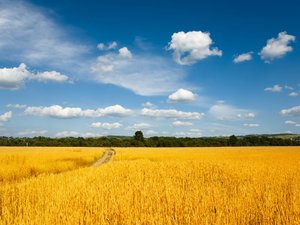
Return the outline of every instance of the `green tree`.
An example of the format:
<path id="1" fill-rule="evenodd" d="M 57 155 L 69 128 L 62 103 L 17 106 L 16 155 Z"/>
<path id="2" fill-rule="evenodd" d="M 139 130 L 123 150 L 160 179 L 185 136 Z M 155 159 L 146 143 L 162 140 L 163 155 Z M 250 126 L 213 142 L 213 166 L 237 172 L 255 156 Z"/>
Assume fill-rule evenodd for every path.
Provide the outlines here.
<path id="1" fill-rule="evenodd" d="M 236 146 L 238 141 L 237 137 L 235 135 L 231 135 L 229 138 L 229 142 L 228 140 L 230 146 Z"/>
<path id="2" fill-rule="evenodd" d="M 136 131 L 134 137 L 135 140 L 140 142 L 144 142 L 144 137 L 142 131 Z"/>

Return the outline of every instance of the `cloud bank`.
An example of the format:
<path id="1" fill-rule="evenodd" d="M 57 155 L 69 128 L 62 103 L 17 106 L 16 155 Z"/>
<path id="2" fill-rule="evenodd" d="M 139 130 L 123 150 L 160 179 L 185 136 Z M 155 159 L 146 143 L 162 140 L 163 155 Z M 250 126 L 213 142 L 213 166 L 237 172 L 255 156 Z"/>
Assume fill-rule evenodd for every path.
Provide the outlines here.
<path id="1" fill-rule="evenodd" d="M 169 118 L 182 119 L 193 120 L 197 119 L 201 119 L 204 115 L 203 113 L 195 112 L 186 112 L 180 111 L 173 109 L 153 109 L 143 108 L 141 112 L 141 115 L 149 117 L 158 118 Z"/>
<path id="2" fill-rule="evenodd" d="M 123 106 L 119 105 L 115 105 L 104 108 L 99 108 L 94 110 L 92 109 L 86 109 L 84 110 L 78 107 L 76 108 L 67 107 L 63 108 L 62 106 L 58 105 L 51 105 L 53 106 L 45 107 L 41 106 L 33 107 L 27 107 L 25 111 L 25 114 L 29 115 L 40 116 L 47 116 L 55 118 L 62 118 L 60 119 L 68 118 L 89 117 L 109 117 L 107 116 L 122 117 L 129 116 L 132 114 L 132 110 L 124 108 Z"/>
<path id="3" fill-rule="evenodd" d="M 36 73 L 33 73 L 28 70 L 26 65 L 22 62 L 18 67 L 8 68 L 0 68 L 0 89 L 15 90 L 19 89 L 20 88 L 24 85 L 27 80 L 36 80 L 40 82 L 52 82 L 61 83 L 69 81 L 69 77 L 58 72 L 54 71 L 48 71 Z"/>

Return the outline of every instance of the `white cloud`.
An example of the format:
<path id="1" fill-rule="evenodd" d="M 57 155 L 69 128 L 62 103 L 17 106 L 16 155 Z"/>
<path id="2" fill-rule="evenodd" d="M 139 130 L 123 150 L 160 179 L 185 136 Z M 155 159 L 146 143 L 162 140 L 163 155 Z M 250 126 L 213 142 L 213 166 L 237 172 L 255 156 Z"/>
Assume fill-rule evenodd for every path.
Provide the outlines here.
<path id="1" fill-rule="evenodd" d="M 41 106 L 35 107 L 27 107 L 25 111 L 26 115 L 47 116 L 57 118 L 66 118 L 87 117 L 97 117 L 114 116 L 119 117 L 128 116 L 132 114 L 132 110 L 128 109 L 125 108 L 120 105 L 115 105 L 104 108 L 99 108 L 94 110 L 92 109 L 86 109 L 84 110 L 80 108 L 63 107 L 59 105 L 51 105 L 53 106 L 45 107 Z"/>
<path id="2" fill-rule="evenodd" d="M 243 125 L 243 126 L 250 127 L 258 127 L 261 125 L 253 123 L 249 124 L 250 123 L 246 123 L 244 124 Z"/>
<path id="3" fill-rule="evenodd" d="M 127 47 L 122 47 L 124 48 L 120 48 L 119 51 L 119 56 L 123 57 L 124 58 L 132 58 L 132 54 L 128 49 Z"/>
<path id="4" fill-rule="evenodd" d="M 275 59 L 280 58 L 287 54 L 287 53 L 292 51 L 294 49 L 290 46 L 289 45 L 290 43 L 295 41 L 296 37 L 292 35 L 287 34 L 287 32 L 280 32 L 277 38 L 272 38 L 267 41 L 267 45 L 264 47 L 263 48 L 259 54 L 260 54 L 262 60 L 263 59 L 265 62 L 269 62 Z"/>
<path id="5" fill-rule="evenodd" d="M 257 116 L 253 113 L 245 113 L 243 114 L 237 114 L 237 117 L 242 118 L 253 118 Z"/>
<path id="6" fill-rule="evenodd" d="M 255 114 L 250 112 L 247 112 L 247 110 L 238 108 L 234 106 L 229 105 L 222 102 L 216 102 L 218 103 L 212 106 L 211 106 L 208 112 L 209 115 L 219 120 L 232 120 L 245 119 L 254 118 L 255 116 Z"/>
<path id="7" fill-rule="evenodd" d="M 113 123 L 106 123 L 108 122 L 103 123 L 99 122 L 94 122 L 96 123 L 92 123 L 91 126 L 93 128 L 101 128 L 109 130 L 112 129 L 117 129 L 122 127 L 123 126 L 122 124 L 117 122 Z"/>
<path id="8" fill-rule="evenodd" d="M 50 71 L 40 72 L 36 74 L 33 73 L 28 70 L 26 65 L 22 62 L 18 67 L 8 68 L 0 68 L 0 89 L 16 90 L 23 86 L 24 85 L 26 80 L 36 80 L 42 82 L 52 81 L 53 82 L 63 82 L 68 81 L 69 78 L 65 75 L 63 75 L 58 72 L 54 71 Z"/>
<path id="9" fill-rule="evenodd" d="M 119 117 L 128 116 L 132 114 L 132 110 L 124 108 L 123 106 L 119 105 L 112 105 L 114 106 L 109 106 L 105 108 L 99 108 L 96 110 L 95 111 L 94 115 L 96 115 L 96 117 L 109 116 L 115 116 Z M 89 113 L 86 114 L 89 115 Z"/>
<path id="10" fill-rule="evenodd" d="M 7 68 L 0 68 L 0 89 L 7 89 L 14 90 L 18 89 L 22 86 L 24 85 L 25 79 L 26 79 L 31 76 L 31 74 L 27 69 L 25 64 L 23 63 L 18 66 L 19 67 Z"/>
<path id="11" fill-rule="evenodd" d="M 54 71 L 48 71 L 44 72 L 38 73 L 37 74 L 32 76 L 31 79 L 40 81 L 41 82 L 45 82 L 49 81 L 61 83 L 61 82 L 65 82 L 69 80 L 69 77 L 58 72 Z"/>
<path id="12" fill-rule="evenodd" d="M 300 127 L 300 124 L 295 124 L 296 127 Z"/>
<path id="13" fill-rule="evenodd" d="M 290 94 L 289 92 L 289 96 L 294 97 L 298 96 L 300 94 L 296 92 L 291 92 Z"/>
<path id="14" fill-rule="evenodd" d="M 239 63 L 252 60 L 252 52 L 247 52 L 249 53 L 244 53 L 239 55 L 234 58 L 233 62 L 235 63 Z"/>
<path id="15" fill-rule="evenodd" d="M 157 118 L 166 118 L 185 119 L 200 119 L 202 118 L 204 114 L 203 113 L 195 112 L 188 112 L 178 111 L 174 109 L 153 109 L 143 108 L 141 114 L 144 116 L 152 117 Z"/>
<path id="16" fill-rule="evenodd" d="M 104 50 L 105 48 L 105 44 L 103 43 L 99 43 L 98 45 L 97 43 L 97 48 L 100 50 Z"/>
<path id="17" fill-rule="evenodd" d="M 190 65 L 195 63 L 200 60 L 204 59 L 210 56 L 222 56 L 222 51 L 218 50 L 218 48 L 214 48 L 210 49 L 213 42 L 210 37 L 210 33 L 206 32 L 196 31 L 189 32 L 178 32 L 173 34 L 171 41 L 168 46 L 168 50 L 173 50 L 173 57 L 174 61 L 181 65 Z"/>
<path id="18" fill-rule="evenodd" d="M 67 35 L 68 29 L 58 26 L 53 20 L 49 19 L 48 13 L 39 7 L 36 7 L 26 1 L 1 1 L 0 14 L 0 52 L 1 50 L 0 60 L 6 60 L 23 62 L 27 64 L 34 65 L 54 66 L 59 68 L 63 67 L 77 71 L 79 64 L 83 66 L 86 62 L 83 60 L 88 51 L 88 47 L 84 45 L 77 43 L 71 35 Z"/>
<path id="19" fill-rule="evenodd" d="M 117 46 L 117 42 L 114 41 L 106 45 L 103 43 L 99 43 L 97 46 L 98 49 L 101 50 L 108 50 L 115 49 Z"/>
<path id="20" fill-rule="evenodd" d="M 142 104 L 143 107 L 150 108 L 156 108 L 156 105 L 150 102 L 146 102 Z"/>
<path id="21" fill-rule="evenodd" d="M 7 104 L 6 107 L 11 108 L 21 109 L 26 108 L 27 105 L 23 104 Z"/>
<path id="22" fill-rule="evenodd" d="M 12 116 L 12 112 L 10 111 L 8 112 L 3 113 L 5 114 L 0 115 L 0 122 L 5 122 L 9 120 Z"/>
<path id="23" fill-rule="evenodd" d="M 190 130 L 186 132 L 180 131 L 182 132 L 177 132 L 176 131 L 175 136 L 180 137 L 201 137 L 202 135 L 202 134 L 201 130 L 197 129 L 190 129 Z"/>
<path id="24" fill-rule="evenodd" d="M 172 124 L 172 126 L 176 127 L 191 126 L 193 125 L 193 123 L 185 121 L 174 121 Z"/>
<path id="25" fill-rule="evenodd" d="M 280 114 L 283 115 L 298 117 L 300 117 L 300 106 L 294 106 L 294 107 L 287 109 L 285 109 L 281 110 Z"/>
<path id="26" fill-rule="evenodd" d="M 175 92 L 170 95 L 169 95 L 168 99 L 172 102 L 191 102 L 195 100 L 197 95 L 188 90 L 180 88 L 181 89 L 179 89 Z"/>
<path id="27" fill-rule="evenodd" d="M 290 86 L 286 85 L 285 84 L 285 89 L 290 90 L 294 90 L 294 88 Z"/>
<path id="28" fill-rule="evenodd" d="M 153 135 L 157 135 L 159 133 L 153 130 L 147 130 L 143 133 L 145 133 L 145 135 L 149 136 Z"/>
<path id="29" fill-rule="evenodd" d="M 269 87 L 264 89 L 264 91 L 271 92 L 281 92 L 282 91 L 282 87 L 279 85 L 274 85 L 273 87 Z"/>
<path id="30" fill-rule="evenodd" d="M 56 133 L 56 135 L 54 136 L 59 137 L 71 137 L 78 136 L 76 137 L 80 136 L 80 133 L 75 131 L 63 131 Z"/>
<path id="31" fill-rule="evenodd" d="M 53 106 L 45 107 L 41 106 L 35 107 L 27 107 L 25 111 L 25 112 L 27 115 L 46 116 L 61 118 L 73 118 L 83 116 L 83 110 L 80 108 L 72 108 L 68 107 L 64 108 L 58 105 L 51 105 Z"/>
<path id="32" fill-rule="evenodd" d="M 26 130 L 18 132 L 18 135 L 25 136 L 41 135 L 44 135 L 49 131 L 45 130 Z"/>
<path id="33" fill-rule="evenodd" d="M 117 46 L 117 42 L 114 41 L 112 42 L 108 45 L 108 49 L 115 49 Z"/>
<path id="34" fill-rule="evenodd" d="M 91 67 L 91 71 L 96 81 L 106 84 L 112 84 L 131 90 L 136 94 L 146 96 L 163 95 L 171 92 L 175 89 L 177 89 L 181 86 L 187 86 L 183 80 L 186 75 L 182 68 L 177 67 L 168 59 L 155 55 L 148 55 L 142 54 L 138 55 L 134 55 L 130 58 L 123 57 L 116 53 L 112 52 L 99 56 L 96 61 Z"/>
<path id="35" fill-rule="evenodd" d="M 288 120 L 283 123 L 288 124 L 292 124 L 293 125 L 297 123 L 294 121 Z"/>
<path id="36" fill-rule="evenodd" d="M 152 127 L 153 126 L 147 123 L 137 123 L 133 124 L 133 125 L 129 127 L 129 129 L 134 130 L 140 130 L 147 129 Z"/>
<path id="37" fill-rule="evenodd" d="M 82 133 L 75 131 L 62 131 L 55 134 L 55 136 L 59 138 L 68 137 L 82 137 L 86 138 L 91 137 L 96 137 L 103 136 L 103 135 L 95 133 L 88 132 L 84 133 Z"/>

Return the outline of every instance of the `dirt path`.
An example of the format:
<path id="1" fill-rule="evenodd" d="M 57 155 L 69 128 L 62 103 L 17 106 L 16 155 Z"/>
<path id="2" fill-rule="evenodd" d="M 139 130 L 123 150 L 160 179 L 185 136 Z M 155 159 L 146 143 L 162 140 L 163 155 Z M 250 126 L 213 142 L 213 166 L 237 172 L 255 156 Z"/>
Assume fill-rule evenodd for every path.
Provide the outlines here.
<path id="1" fill-rule="evenodd" d="M 111 162 L 116 153 L 114 149 L 110 148 L 111 149 L 106 149 L 102 157 L 95 162 L 94 162 L 92 166 L 95 167 L 97 167 L 110 162 L 110 160 Z"/>

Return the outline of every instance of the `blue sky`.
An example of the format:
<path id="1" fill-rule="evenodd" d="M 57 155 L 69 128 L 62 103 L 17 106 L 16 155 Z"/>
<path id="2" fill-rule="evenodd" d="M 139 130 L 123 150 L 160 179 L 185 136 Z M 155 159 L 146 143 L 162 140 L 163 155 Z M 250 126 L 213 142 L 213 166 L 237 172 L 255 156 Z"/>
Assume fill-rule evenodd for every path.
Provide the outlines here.
<path id="1" fill-rule="evenodd" d="M 300 133 L 300 83 L 299 44 L 300 28 L 299 2 L 290 0 L 284 2 L 272 1 L 173 1 L 171 5 L 169 1 L 94 1 L 6 0 L 0 0 L 0 136 L 48 136 L 52 137 L 75 136 L 132 135 L 137 130 L 142 130 L 146 136 L 185 136 L 198 137 L 202 136 L 237 135 L 271 133 Z"/>

